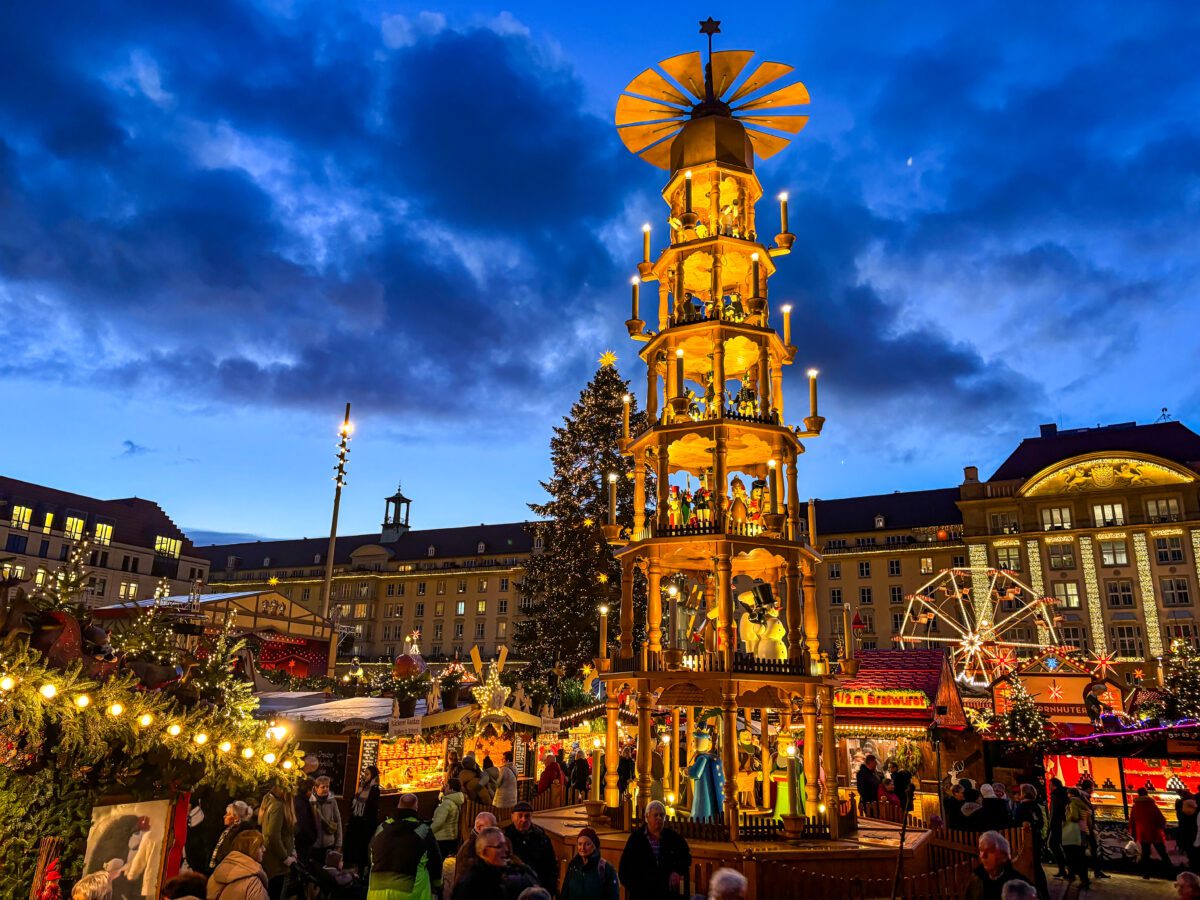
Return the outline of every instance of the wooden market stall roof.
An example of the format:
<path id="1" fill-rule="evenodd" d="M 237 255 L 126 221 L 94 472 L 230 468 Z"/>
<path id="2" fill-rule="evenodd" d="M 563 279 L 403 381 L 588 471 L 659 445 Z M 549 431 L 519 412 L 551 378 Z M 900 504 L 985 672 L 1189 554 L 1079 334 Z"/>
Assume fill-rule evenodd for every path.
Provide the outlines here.
<path id="1" fill-rule="evenodd" d="M 423 717 L 421 723 L 421 729 L 452 726 L 456 725 L 473 716 L 480 717 L 482 712 L 478 705 L 468 705 L 434 713 Z M 525 712 L 509 706 L 503 706 L 497 712 L 496 718 L 502 717 L 507 719 L 515 726 L 523 726 L 535 729 L 540 729 L 542 725 L 541 717 Z"/>
<path id="2" fill-rule="evenodd" d="M 859 672 L 841 681 L 835 693 L 835 709 L 838 725 L 868 725 L 907 724 L 959 729 L 967 726 L 961 695 L 946 652 L 940 649 L 861 650 L 855 655 L 859 661 Z"/>

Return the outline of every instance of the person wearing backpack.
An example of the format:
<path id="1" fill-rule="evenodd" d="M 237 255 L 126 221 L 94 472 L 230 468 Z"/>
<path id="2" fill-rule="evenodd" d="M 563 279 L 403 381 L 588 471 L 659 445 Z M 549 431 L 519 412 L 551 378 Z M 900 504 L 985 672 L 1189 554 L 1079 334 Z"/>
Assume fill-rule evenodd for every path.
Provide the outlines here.
<path id="1" fill-rule="evenodd" d="M 593 829 L 585 827 L 579 833 L 576 845 L 577 852 L 568 865 L 559 896 L 560 900 L 619 900 L 619 886 L 617 870 L 614 866 L 603 859 L 600 850 L 600 842 L 597 834 Z"/>
<path id="2" fill-rule="evenodd" d="M 415 794 L 407 793 L 400 797 L 396 813 L 386 819 L 371 841 L 370 852 L 372 866 L 367 896 L 368 900 L 429 900 L 442 894 L 442 856 L 430 826 L 421 821 L 417 814 L 418 800 Z"/>

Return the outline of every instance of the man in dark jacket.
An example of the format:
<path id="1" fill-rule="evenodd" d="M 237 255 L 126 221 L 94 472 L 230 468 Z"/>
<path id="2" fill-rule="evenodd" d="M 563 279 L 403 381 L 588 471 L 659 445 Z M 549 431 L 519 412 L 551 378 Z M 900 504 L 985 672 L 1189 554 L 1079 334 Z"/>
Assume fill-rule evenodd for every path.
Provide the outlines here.
<path id="1" fill-rule="evenodd" d="M 427 883 L 433 896 L 440 896 L 442 884 L 442 857 L 436 840 L 429 825 L 421 821 L 417 815 L 418 799 L 413 793 L 400 796 L 396 813 L 386 819 L 369 844 L 372 867 L 370 878 L 370 891 L 398 891 L 410 895 L 424 895 L 423 885 Z"/>
<path id="2" fill-rule="evenodd" d="M 317 836 L 317 828 L 316 817 L 312 807 L 311 799 L 314 783 L 312 779 L 305 778 L 300 784 L 293 801 L 295 816 L 294 848 L 298 858 L 304 860 L 310 859 Z"/>
<path id="3" fill-rule="evenodd" d="M 880 780 L 876 772 L 878 765 L 877 757 L 873 754 L 868 754 L 859 768 L 856 775 L 856 785 L 860 800 L 860 804 L 873 803 L 878 801 Z"/>
<path id="4" fill-rule="evenodd" d="M 625 886 L 627 900 L 657 900 L 680 893 L 680 885 L 687 887 L 686 882 L 691 863 L 690 850 L 684 838 L 670 828 L 665 827 L 666 814 L 664 805 L 657 800 L 646 805 L 645 826 L 634 830 L 628 839 L 620 859 L 618 875 L 621 883 Z"/>
<path id="5" fill-rule="evenodd" d="M 975 878 L 969 886 L 965 895 L 966 900 L 1001 900 L 1004 886 L 1007 882 L 1015 880 L 1022 881 L 1021 877 L 1014 869 L 1011 862 L 1011 848 L 1007 840 L 996 831 L 987 831 L 980 835 L 978 844 L 980 864 L 974 871 Z"/>
<path id="6" fill-rule="evenodd" d="M 499 828 L 487 827 L 482 830 L 476 840 L 476 858 L 462 875 L 456 878 L 451 900 L 516 900 L 525 889 L 538 886 L 537 875 L 527 866 L 511 861 L 507 838 Z"/>
<path id="7" fill-rule="evenodd" d="M 522 800 L 514 806 L 511 815 L 511 824 L 503 829 L 505 837 L 509 840 L 512 852 L 516 859 L 533 869 L 540 883 L 553 897 L 557 895 L 558 885 L 558 862 L 553 843 L 543 829 L 532 822 L 532 805 Z"/>
<path id="8" fill-rule="evenodd" d="M 1055 862 L 1058 866 L 1057 878 L 1064 878 L 1068 877 L 1066 857 L 1062 847 L 1061 838 L 1068 798 L 1066 789 L 1062 781 L 1057 778 L 1051 778 L 1050 783 L 1051 790 L 1048 799 L 1048 807 L 1049 815 L 1047 831 L 1047 845 Z"/>
<path id="9" fill-rule="evenodd" d="M 894 762 L 889 762 L 886 767 L 887 771 L 893 782 L 895 792 L 905 809 L 912 809 L 912 799 L 909 795 L 909 789 L 913 780 L 913 774 L 901 768 Z"/>
<path id="10" fill-rule="evenodd" d="M 1080 780 L 1079 787 L 1082 798 L 1087 805 L 1091 816 L 1091 827 L 1084 837 L 1089 848 L 1095 878 L 1104 879 L 1111 877 L 1101 869 L 1101 857 L 1097 829 L 1097 819 L 1091 798 L 1095 788 L 1094 782 L 1089 779 Z"/>
<path id="11" fill-rule="evenodd" d="M 1019 791 L 1019 801 L 1014 814 L 1014 823 L 1018 828 L 1029 823 L 1033 848 L 1032 859 L 1033 874 L 1035 879 L 1035 885 L 1041 897 L 1049 897 L 1048 883 L 1042 866 L 1043 846 L 1043 829 L 1045 818 L 1042 807 L 1038 801 L 1036 788 L 1031 784 L 1021 784 Z"/>

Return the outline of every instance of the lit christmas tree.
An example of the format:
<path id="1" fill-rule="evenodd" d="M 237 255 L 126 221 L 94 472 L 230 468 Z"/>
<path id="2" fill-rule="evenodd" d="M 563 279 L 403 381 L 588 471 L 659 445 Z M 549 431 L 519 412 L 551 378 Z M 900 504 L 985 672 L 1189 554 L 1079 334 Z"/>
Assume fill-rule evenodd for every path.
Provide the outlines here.
<path id="1" fill-rule="evenodd" d="M 1200 657 L 1188 641 L 1178 639 L 1172 642 L 1163 691 L 1163 712 L 1166 718 L 1171 721 L 1200 718 Z"/>
<path id="2" fill-rule="evenodd" d="M 88 617 L 87 591 L 90 574 L 86 567 L 91 551 L 90 543 L 86 537 L 72 544 L 66 562 L 47 576 L 33 594 L 33 601 L 45 611 L 69 613 L 84 622 Z"/>
<path id="3" fill-rule="evenodd" d="M 1000 721 L 1000 734 L 1007 740 L 1017 742 L 1029 747 L 1041 746 L 1053 739 L 1053 730 L 1047 718 L 1041 711 L 1019 678 L 1015 676 L 1010 681 L 1007 710 Z"/>
<path id="4" fill-rule="evenodd" d="M 160 604 L 169 594 L 169 581 L 163 577 L 155 589 L 154 604 L 141 611 L 124 626 L 114 630 L 111 636 L 111 642 L 114 648 L 127 659 L 159 664 L 176 664 L 179 651 L 179 641 L 171 620 L 165 613 Z"/>
<path id="5" fill-rule="evenodd" d="M 632 529 L 634 491 L 631 459 L 621 456 L 619 448 L 628 383 L 619 376 L 610 354 L 604 354 L 601 365 L 551 439 L 552 478 L 541 484 L 550 497 L 549 502 L 529 504 L 532 511 L 544 520 L 528 526 L 543 541 L 544 550 L 531 555 L 518 589 L 529 606 L 524 620 L 517 624 L 513 640 L 515 655 L 530 662 L 520 675 L 528 692 L 543 700 L 551 696 L 556 662 L 568 677 L 598 653 L 599 608 L 602 604 L 619 605 L 620 571 L 600 526 L 608 520 L 608 475 L 616 472 L 617 522 L 625 529 Z M 630 396 L 630 434 L 641 431 L 644 417 Z M 644 609 L 646 584 L 640 573 L 634 582 L 634 605 Z M 653 477 L 647 472 L 647 496 L 653 496 Z"/>

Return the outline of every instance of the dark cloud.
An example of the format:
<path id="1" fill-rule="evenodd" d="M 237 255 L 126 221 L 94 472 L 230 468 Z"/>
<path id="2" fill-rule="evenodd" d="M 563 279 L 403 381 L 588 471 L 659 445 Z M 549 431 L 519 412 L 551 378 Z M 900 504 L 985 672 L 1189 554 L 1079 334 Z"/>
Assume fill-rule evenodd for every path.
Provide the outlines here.
<path id="1" fill-rule="evenodd" d="M 147 447 L 139 444 L 129 438 L 122 442 L 122 450 L 118 457 L 123 458 L 132 458 L 145 455 L 154 451 Z"/>

